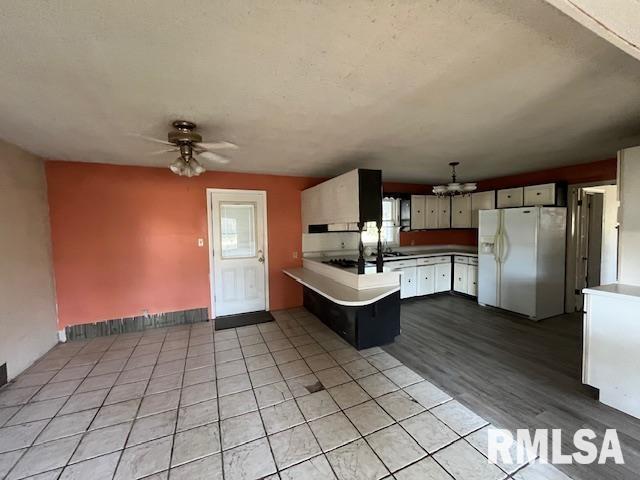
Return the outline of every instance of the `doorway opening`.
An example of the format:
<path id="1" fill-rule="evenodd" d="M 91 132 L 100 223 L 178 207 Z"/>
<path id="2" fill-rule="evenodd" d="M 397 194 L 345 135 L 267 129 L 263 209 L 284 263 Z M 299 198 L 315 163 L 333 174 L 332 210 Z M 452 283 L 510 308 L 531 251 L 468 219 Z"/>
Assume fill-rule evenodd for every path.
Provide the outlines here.
<path id="1" fill-rule="evenodd" d="M 597 185 L 575 185 L 569 186 L 568 222 L 565 312 L 582 311 L 584 306 L 582 289 L 616 282 L 618 277 L 618 189 L 616 184 L 601 184 Z"/>
<path id="2" fill-rule="evenodd" d="M 207 189 L 207 197 L 209 232 L 209 251 L 211 302 L 211 318 L 224 316 L 269 310 L 268 254 L 267 231 L 266 191 L 215 189 Z"/>

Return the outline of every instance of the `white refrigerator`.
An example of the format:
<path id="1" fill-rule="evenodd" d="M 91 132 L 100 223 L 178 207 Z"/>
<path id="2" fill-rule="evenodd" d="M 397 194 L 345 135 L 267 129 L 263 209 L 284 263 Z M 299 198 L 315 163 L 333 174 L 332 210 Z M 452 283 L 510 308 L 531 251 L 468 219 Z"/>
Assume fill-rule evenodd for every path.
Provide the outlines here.
<path id="1" fill-rule="evenodd" d="M 565 273 L 566 208 L 552 207 L 526 207 L 505 209 L 483 210 L 479 212 L 478 262 L 478 303 L 511 311 L 539 320 L 564 313 Z"/>

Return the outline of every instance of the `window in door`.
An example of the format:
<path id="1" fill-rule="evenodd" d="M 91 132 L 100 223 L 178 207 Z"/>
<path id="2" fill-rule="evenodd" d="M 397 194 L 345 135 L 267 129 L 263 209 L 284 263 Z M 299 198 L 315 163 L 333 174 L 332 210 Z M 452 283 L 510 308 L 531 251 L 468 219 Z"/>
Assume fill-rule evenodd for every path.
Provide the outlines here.
<path id="1" fill-rule="evenodd" d="M 250 258 L 256 256 L 256 209 L 257 207 L 255 203 L 236 203 L 220 202 L 220 209 L 221 258 L 225 259 L 234 258 Z"/>
<path id="2" fill-rule="evenodd" d="M 382 202 L 382 221 L 381 238 L 383 245 L 394 246 L 399 245 L 399 233 L 400 221 L 399 217 L 400 211 L 400 203 L 399 199 L 389 198 L 384 198 Z M 367 222 L 362 233 L 362 240 L 365 245 L 377 245 L 378 237 L 377 227 L 375 222 Z"/>

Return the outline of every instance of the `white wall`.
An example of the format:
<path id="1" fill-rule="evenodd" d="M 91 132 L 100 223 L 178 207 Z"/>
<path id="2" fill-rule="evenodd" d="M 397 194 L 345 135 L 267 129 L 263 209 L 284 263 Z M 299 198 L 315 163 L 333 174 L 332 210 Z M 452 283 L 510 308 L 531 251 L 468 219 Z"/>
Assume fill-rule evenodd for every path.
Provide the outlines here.
<path id="1" fill-rule="evenodd" d="M 51 240 L 43 160 L 0 140 L 0 365 L 6 362 L 10 379 L 16 376 L 54 345 L 57 341 L 57 321 L 51 253 Z"/>
<path id="2" fill-rule="evenodd" d="M 640 285 L 640 147 L 635 147 L 619 152 L 620 165 L 618 171 L 618 179 L 620 204 L 619 218 L 620 224 L 619 234 L 620 238 L 619 265 L 619 282 L 623 284 Z"/>
<path id="3" fill-rule="evenodd" d="M 359 233 L 355 232 L 332 232 L 328 233 L 302 234 L 302 247 L 303 255 L 312 256 L 322 253 L 337 252 L 338 254 L 342 251 L 347 252 L 352 252 L 358 249 L 359 243 Z"/>

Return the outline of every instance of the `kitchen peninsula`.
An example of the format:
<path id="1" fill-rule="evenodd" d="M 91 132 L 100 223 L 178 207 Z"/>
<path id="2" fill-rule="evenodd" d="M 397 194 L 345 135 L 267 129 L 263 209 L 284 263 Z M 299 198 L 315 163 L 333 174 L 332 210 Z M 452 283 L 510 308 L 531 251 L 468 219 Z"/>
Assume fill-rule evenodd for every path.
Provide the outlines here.
<path id="1" fill-rule="evenodd" d="M 400 330 L 400 274 L 396 272 L 384 272 L 380 231 L 382 224 L 382 174 L 381 170 L 355 169 L 301 192 L 301 209 L 303 234 L 320 233 L 334 231 L 353 231 L 361 234 L 367 222 L 375 222 L 378 231 L 377 256 L 373 259 L 365 259 L 364 248 L 359 234 L 358 255 L 345 260 L 342 264 L 332 263 L 326 258 L 304 258 L 303 268 L 283 270 L 286 274 L 302 284 L 304 289 L 304 306 L 356 348 L 361 349 L 392 342 Z"/>

